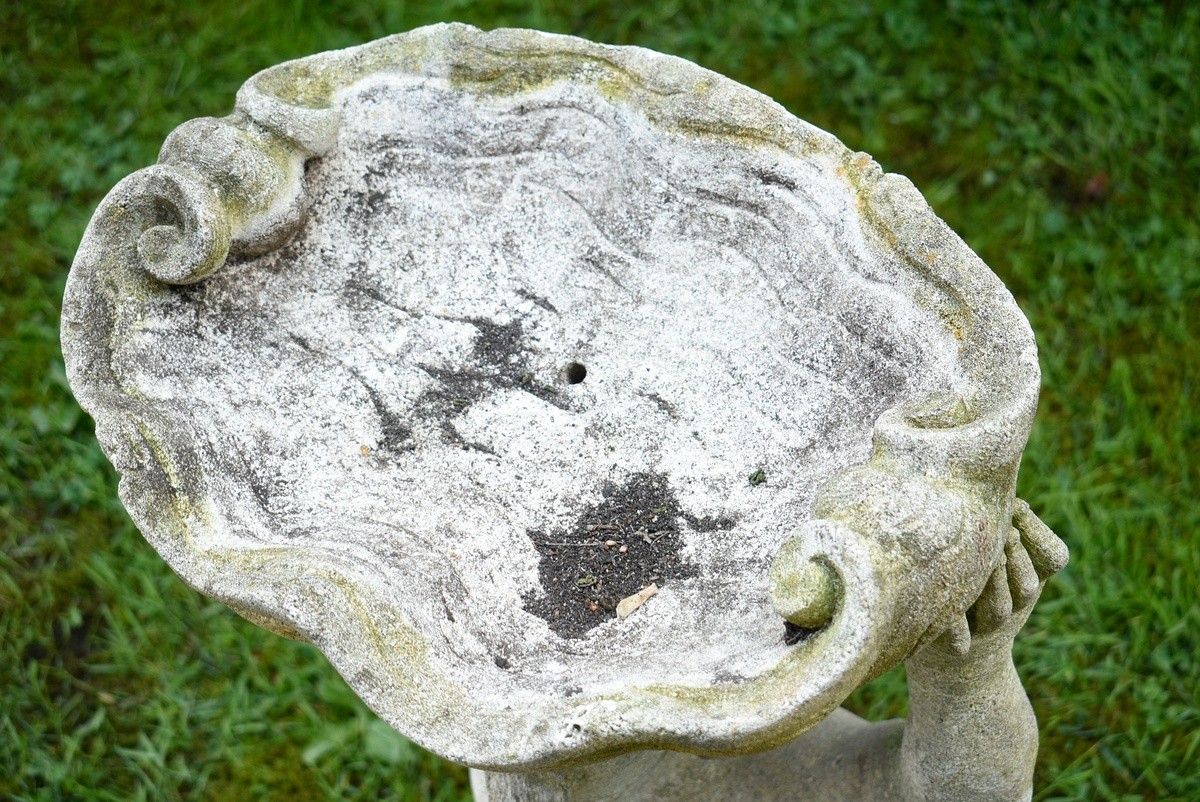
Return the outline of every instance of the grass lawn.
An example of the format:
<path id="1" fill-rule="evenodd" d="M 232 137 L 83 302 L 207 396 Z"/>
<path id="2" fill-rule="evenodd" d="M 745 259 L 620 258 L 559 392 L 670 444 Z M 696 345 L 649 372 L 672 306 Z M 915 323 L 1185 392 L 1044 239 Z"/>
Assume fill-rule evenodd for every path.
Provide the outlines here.
<path id="1" fill-rule="evenodd" d="M 359 43 L 438 20 L 535 27 L 678 54 L 751 85 L 917 183 L 933 206 L 1009 285 L 1038 335 L 1044 379 L 1041 408 L 1023 465 L 1019 492 L 1070 545 L 1073 563 L 1049 587 L 1014 652 L 1043 732 L 1035 800 L 1200 800 L 1200 485 L 1200 5 L 1105 2 L 1026 4 L 996 1 L 933 3 L 781 3 L 747 0 L 715 9 L 702 2 L 393 2 L 377 6 L 256 0 L 208 5 L 122 0 L 48 3 L 8 0 L 0 15 L 0 800 L 467 799 L 465 772 L 417 748 L 374 718 L 314 649 L 270 635 L 183 586 L 134 529 L 115 498 L 116 478 L 67 388 L 58 343 L 58 311 L 68 268 L 94 206 L 121 177 L 152 162 L 169 130 L 193 117 L 228 113 L 238 86 L 254 72 L 285 59 Z M 853 707 L 872 716 L 904 713 L 903 677 L 896 671 L 855 695 Z"/>

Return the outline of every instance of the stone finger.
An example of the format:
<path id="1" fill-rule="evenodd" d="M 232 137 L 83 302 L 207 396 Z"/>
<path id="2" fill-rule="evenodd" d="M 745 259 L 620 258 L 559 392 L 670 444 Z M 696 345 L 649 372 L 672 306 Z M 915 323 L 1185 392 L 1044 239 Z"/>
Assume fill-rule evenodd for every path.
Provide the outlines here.
<path id="1" fill-rule="evenodd" d="M 1069 561 L 1069 553 L 1065 544 L 1033 513 L 1028 504 L 1018 498 L 1014 506 L 1013 523 L 1020 533 L 1021 540 L 1041 581 L 1043 581 L 1064 568 Z"/>
<path id="2" fill-rule="evenodd" d="M 964 656 L 969 652 L 971 643 L 971 634 L 969 625 L 965 615 L 959 615 L 954 618 L 946 633 L 947 642 L 951 650 L 960 656 Z"/>
<path id="3" fill-rule="evenodd" d="M 985 634 L 996 630 L 1009 620 L 1013 611 L 1013 598 L 1009 589 L 1006 565 L 1003 561 L 992 573 L 974 607 L 975 634 Z"/>
<path id="4" fill-rule="evenodd" d="M 1023 609 L 1036 601 L 1040 588 L 1040 580 L 1029 555 L 1022 544 L 1019 531 L 1012 527 L 1005 546 L 1008 584 L 1015 609 Z"/>

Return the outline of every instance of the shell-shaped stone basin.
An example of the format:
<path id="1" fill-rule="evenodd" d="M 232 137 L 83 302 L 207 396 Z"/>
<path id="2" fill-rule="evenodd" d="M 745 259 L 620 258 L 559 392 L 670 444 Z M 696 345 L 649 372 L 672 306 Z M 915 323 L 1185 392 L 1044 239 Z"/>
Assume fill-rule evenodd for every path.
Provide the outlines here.
<path id="1" fill-rule="evenodd" d="M 315 643 L 370 706 L 405 734 L 455 761 L 491 768 L 551 767 L 645 746 L 721 754 L 768 748 L 814 724 L 863 681 L 895 664 L 941 621 L 941 607 L 920 618 L 904 600 L 920 597 L 967 529 L 978 565 L 964 581 L 977 590 L 997 557 L 974 538 L 1000 529 L 1036 397 L 1038 374 L 1029 327 L 1001 282 L 934 215 L 912 186 L 751 90 L 672 56 L 538 33 L 440 25 L 279 66 L 248 81 L 230 118 L 190 122 L 168 140 L 159 164 L 126 180 L 100 205 L 73 267 L 64 304 L 63 341 L 71 383 L 121 477 L 121 497 L 140 530 L 185 581 L 273 631 Z M 787 626 L 769 598 L 770 566 L 796 531 L 831 575 L 838 600 L 828 625 L 809 631 Z M 899 479 L 863 491 L 882 522 L 815 512 L 820 489 L 859 465 Z M 959 520 L 967 509 L 985 517 L 939 534 L 894 522 Z M 624 619 L 614 615 L 616 602 L 654 583 L 659 591 Z M 970 599 L 945 597 L 937 603 L 958 614 Z"/>

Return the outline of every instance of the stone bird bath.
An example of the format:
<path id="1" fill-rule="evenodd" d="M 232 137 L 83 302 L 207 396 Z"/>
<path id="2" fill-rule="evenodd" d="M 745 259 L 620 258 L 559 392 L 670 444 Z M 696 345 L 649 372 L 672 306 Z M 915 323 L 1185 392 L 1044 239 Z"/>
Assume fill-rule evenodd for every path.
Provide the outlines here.
<path id="1" fill-rule="evenodd" d="M 674 57 L 540 33 L 441 25 L 269 68 L 243 85 L 230 117 L 189 121 L 168 137 L 157 164 L 127 177 L 102 202 L 87 230 L 66 286 L 62 336 L 70 382 L 121 477 L 120 497 L 143 534 L 185 581 L 271 631 L 316 644 L 374 712 L 423 746 L 472 768 L 477 797 L 499 799 L 1028 799 L 1037 731 L 1008 652 L 1045 579 L 1066 562 L 1065 548 L 1014 496 L 1016 471 L 1036 406 L 1039 376 L 1032 331 L 1003 285 L 931 211 L 914 187 L 748 88 Z M 837 707 L 856 687 L 907 660 L 912 712 L 908 721 L 869 725 Z"/>

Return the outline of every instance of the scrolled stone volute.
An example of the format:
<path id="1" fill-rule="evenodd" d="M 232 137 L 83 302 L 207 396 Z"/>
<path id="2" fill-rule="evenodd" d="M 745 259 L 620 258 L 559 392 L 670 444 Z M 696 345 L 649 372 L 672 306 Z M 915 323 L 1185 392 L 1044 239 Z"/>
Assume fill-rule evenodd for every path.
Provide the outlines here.
<path id="1" fill-rule="evenodd" d="M 232 238 L 231 227 L 220 199 L 203 176 L 186 167 L 158 165 L 134 173 L 117 185 L 105 199 L 93 219 L 80 251 L 96 248 L 123 254 L 125 259 L 159 280 L 172 283 L 192 283 L 208 276 L 223 264 L 228 254 Z"/>
<path id="2" fill-rule="evenodd" d="M 237 116 L 222 118 L 200 118 L 181 125 L 166 140 L 159 154 L 159 164 L 175 165 L 199 174 L 218 198 L 221 211 L 231 232 L 230 251 L 240 255 L 257 255 L 281 247 L 295 232 L 302 221 L 305 204 L 303 169 L 305 154 L 291 148 L 284 138 Z"/>

